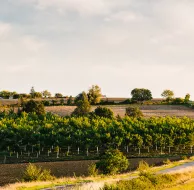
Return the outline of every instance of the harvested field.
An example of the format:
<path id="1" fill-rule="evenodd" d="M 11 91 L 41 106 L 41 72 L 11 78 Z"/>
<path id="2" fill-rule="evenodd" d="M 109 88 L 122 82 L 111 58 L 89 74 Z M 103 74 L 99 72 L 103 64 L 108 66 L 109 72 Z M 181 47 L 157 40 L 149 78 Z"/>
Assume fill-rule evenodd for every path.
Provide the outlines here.
<path id="1" fill-rule="evenodd" d="M 190 118 L 194 118 L 194 109 L 189 108 L 185 106 L 175 105 L 144 105 L 140 106 L 140 108 L 142 111 L 144 115 L 144 117 L 151 117 L 155 116 L 160 117 L 171 116 L 182 117 L 186 116 Z M 49 107 L 46 107 L 46 111 L 49 112 L 60 115 L 61 116 L 66 116 L 71 114 L 76 107 L 74 106 L 53 106 Z M 116 105 L 112 106 L 111 105 L 107 106 L 103 106 L 109 108 L 113 111 L 115 116 L 119 114 L 122 118 L 125 114 L 125 109 L 130 106 L 128 105 Z M 92 106 L 92 112 L 96 107 L 97 106 Z"/>

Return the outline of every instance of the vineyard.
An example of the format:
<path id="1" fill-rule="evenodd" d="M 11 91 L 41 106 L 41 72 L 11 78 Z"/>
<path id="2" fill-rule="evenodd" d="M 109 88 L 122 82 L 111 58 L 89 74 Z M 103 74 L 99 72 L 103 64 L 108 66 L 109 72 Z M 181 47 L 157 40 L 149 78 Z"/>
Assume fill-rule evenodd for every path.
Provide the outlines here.
<path id="1" fill-rule="evenodd" d="M 97 159 L 106 148 L 118 148 L 124 152 L 129 157 L 140 157 L 161 155 L 161 156 L 193 154 L 194 136 L 194 120 L 186 117 L 181 118 L 173 117 L 132 118 L 128 117 L 111 119 L 96 117 L 63 117 L 47 113 L 46 115 L 40 116 L 33 113 L 28 114 L 24 112 L 20 115 L 13 113 L 14 112 L 9 113 L 1 112 L 0 117 L 0 163 L 7 163 L 29 162 L 45 161 L 68 160 Z"/>

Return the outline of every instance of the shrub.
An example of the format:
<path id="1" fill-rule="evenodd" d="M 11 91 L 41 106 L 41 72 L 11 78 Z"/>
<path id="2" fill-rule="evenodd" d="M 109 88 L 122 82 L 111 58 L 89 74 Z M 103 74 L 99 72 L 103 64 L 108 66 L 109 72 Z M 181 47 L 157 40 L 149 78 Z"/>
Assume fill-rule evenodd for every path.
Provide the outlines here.
<path id="1" fill-rule="evenodd" d="M 114 174 L 119 173 L 126 170 L 128 168 L 129 164 L 129 163 L 128 159 L 124 156 L 122 152 L 121 152 L 117 149 L 110 149 L 112 150 L 107 150 L 104 155 L 103 155 L 101 160 L 97 163 L 97 167 L 105 174 Z"/>
<path id="2" fill-rule="evenodd" d="M 167 165 L 171 164 L 171 161 L 168 159 L 167 159 L 164 161 L 162 162 Z"/>
<path id="3" fill-rule="evenodd" d="M 27 113 L 34 112 L 38 115 L 42 115 L 46 113 L 45 112 L 44 106 L 42 102 L 38 102 L 33 100 L 29 100 L 31 101 L 26 102 L 23 107 L 23 111 L 25 111 Z"/>
<path id="4" fill-rule="evenodd" d="M 96 164 L 91 164 L 90 166 L 89 164 L 88 171 L 88 175 L 90 176 L 94 176 L 94 177 L 98 175 L 98 170 L 96 166 Z"/>
<path id="5" fill-rule="evenodd" d="M 156 175 L 150 174 L 146 176 L 141 176 L 138 178 L 137 178 L 130 180 L 125 180 L 117 182 L 115 185 L 106 185 L 101 189 L 104 190 L 142 190 L 156 190 L 163 189 L 171 185 L 175 182 L 176 182 L 177 176 L 175 175 L 164 174 L 162 175 Z"/>
<path id="6" fill-rule="evenodd" d="M 129 107 L 127 108 L 126 109 L 126 115 L 125 113 L 126 116 L 135 117 L 142 117 L 143 115 L 143 114 L 139 108 L 137 107 Z"/>
<path id="7" fill-rule="evenodd" d="M 51 175 L 50 170 L 43 170 L 39 167 L 35 166 L 35 165 L 30 163 L 27 167 L 24 173 L 23 180 L 27 182 L 34 181 L 40 181 L 53 180 L 55 177 Z"/>
<path id="8" fill-rule="evenodd" d="M 100 116 L 98 117 L 112 118 L 114 117 L 113 111 L 108 108 L 104 107 L 99 107 L 101 106 L 97 107 L 94 111 L 95 115 Z"/>
<path id="9" fill-rule="evenodd" d="M 151 171 L 149 164 L 143 160 L 139 162 L 139 165 L 137 169 L 140 173 L 139 175 L 141 176 L 146 175 L 152 172 Z"/>

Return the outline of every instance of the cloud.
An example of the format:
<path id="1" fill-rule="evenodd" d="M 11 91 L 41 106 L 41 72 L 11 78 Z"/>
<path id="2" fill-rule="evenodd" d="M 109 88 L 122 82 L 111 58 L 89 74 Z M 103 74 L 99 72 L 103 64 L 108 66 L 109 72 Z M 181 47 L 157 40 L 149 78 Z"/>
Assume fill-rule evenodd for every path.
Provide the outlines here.
<path id="1" fill-rule="evenodd" d="M 0 22 L 0 40 L 2 40 L 6 38 L 11 30 L 11 25 L 7 23 Z"/>

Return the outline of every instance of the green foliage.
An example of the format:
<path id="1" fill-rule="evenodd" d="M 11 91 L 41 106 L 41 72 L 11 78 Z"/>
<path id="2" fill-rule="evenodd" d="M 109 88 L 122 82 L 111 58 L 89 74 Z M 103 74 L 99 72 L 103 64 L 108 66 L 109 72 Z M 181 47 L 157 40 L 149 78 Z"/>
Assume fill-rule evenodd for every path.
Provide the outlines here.
<path id="1" fill-rule="evenodd" d="M 139 165 L 137 169 L 140 173 L 140 176 L 146 173 L 149 173 L 150 171 L 150 167 L 148 163 L 143 160 L 139 162 Z"/>
<path id="2" fill-rule="evenodd" d="M 143 89 L 145 88 L 140 89 L 136 88 L 132 90 L 131 93 L 132 97 L 132 101 L 142 102 L 144 101 L 151 100 L 152 98 L 152 94 L 150 90 L 148 89 Z"/>
<path id="3" fill-rule="evenodd" d="M 184 103 L 187 104 L 189 103 L 190 99 L 190 94 L 186 94 L 185 98 L 184 99 Z"/>
<path id="4" fill-rule="evenodd" d="M 62 98 L 64 96 L 60 93 L 56 93 L 55 96 L 55 98 Z"/>
<path id="5" fill-rule="evenodd" d="M 38 102 L 33 100 L 31 100 L 27 102 L 23 105 L 23 111 L 27 113 L 33 112 L 37 114 L 37 115 L 41 115 L 45 114 L 44 106 L 42 102 Z"/>
<path id="6" fill-rule="evenodd" d="M 45 90 L 42 92 L 42 96 L 45 98 L 51 97 L 51 93 L 47 90 Z"/>
<path id="7" fill-rule="evenodd" d="M 56 178 L 52 176 L 50 171 L 45 169 L 43 170 L 39 167 L 35 166 L 35 165 L 30 163 L 27 167 L 25 171 L 23 176 L 23 180 L 27 182 L 34 181 L 41 181 L 52 180 Z"/>
<path id="8" fill-rule="evenodd" d="M 141 177 L 137 178 L 130 180 L 126 180 L 120 181 L 115 184 L 111 185 L 106 185 L 101 189 L 104 190 L 160 190 L 170 186 L 176 183 L 178 176 L 176 175 L 165 174 L 161 175 L 148 174 L 144 176 L 139 176 Z"/>
<path id="9" fill-rule="evenodd" d="M 111 150 L 107 150 L 104 155 L 103 155 L 101 160 L 97 163 L 97 167 L 105 174 L 114 174 L 119 173 L 126 170 L 128 168 L 129 164 L 129 163 L 128 159 L 124 156 L 122 152 L 121 152 L 117 149 L 113 149 Z"/>
<path id="10" fill-rule="evenodd" d="M 94 105 L 99 103 L 101 99 L 101 95 L 102 96 L 100 87 L 97 85 L 93 85 L 89 90 L 88 94 L 86 95 L 88 95 L 88 99 L 90 103 L 90 104 Z"/>
<path id="11" fill-rule="evenodd" d="M 172 163 L 169 159 L 165 159 L 167 160 L 163 161 L 164 164 L 168 165 Z"/>
<path id="12" fill-rule="evenodd" d="M 180 98 L 176 98 L 172 100 L 172 104 L 181 105 L 179 104 L 184 104 L 184 99 Z"/>
<path id="13" fill-rule="evenodd" d="M 86 115 L 90 112 L 91 106 L 88 100 L 87 94 L 84 92 L 81 93 L 83 94 L 79 94 L 76 98 L 75 102 L 77 106 L 77 107 L 72 114 L 74 116 L 82 116 Z"/>
<path id="14" fill-rule="evenodd" d="M 70 96 L 67 101 L 67 105 L 72 105 L 73 103 L 73 98 L 74 97 Z"/>
<path id="15" fill-rule="evenodd" d="M 99 107 L 101 106 L 97 107 L 94 111 L 94 114 L 100 117 L 111 118 L 115 117 L 114 116 L 114 115 L 113 111 L 108 108 L 104 107 Z"/>
<path id="16" fill-rule="evenodd" d="M 167 99 L 168 100 L 172 99 L 174 96 L 174 92 L 170 90 L 167 89 L 163 91 L 161 95 L 162 97 Z"/>
<path id="17" fill-rule="evenodd" d="M 140 107 L 130 107 L 126 108 L 126 114 L 124 115 L 131 117 L 136 117 L 136 118 L 144 116 L 143 115 L 143 114 L 139 108 Z"/>
<path id="18" fill-rule="evenodd" d="M 88 174 L 89 176 L 93 176 L 94 177 L 98 175 L 98 170 L 96 166 L 96 164 L 91 164 L 90 166 L 89 164 L 88 170 Z"/>

